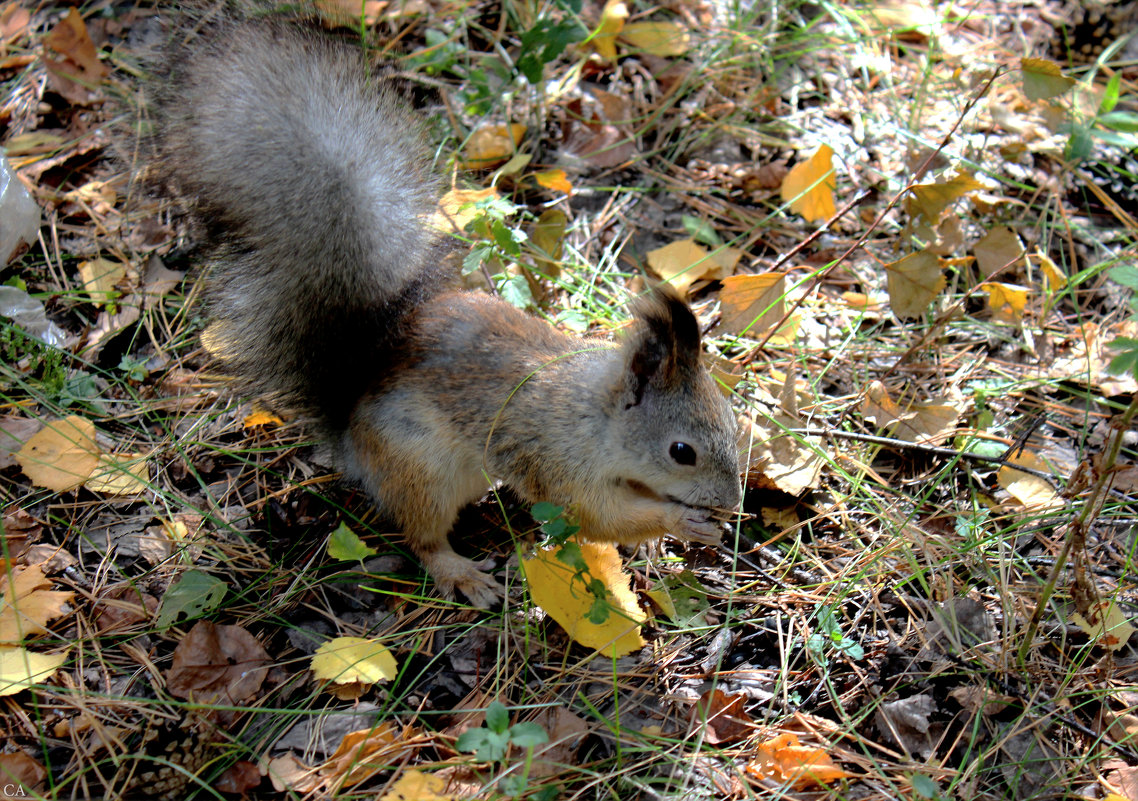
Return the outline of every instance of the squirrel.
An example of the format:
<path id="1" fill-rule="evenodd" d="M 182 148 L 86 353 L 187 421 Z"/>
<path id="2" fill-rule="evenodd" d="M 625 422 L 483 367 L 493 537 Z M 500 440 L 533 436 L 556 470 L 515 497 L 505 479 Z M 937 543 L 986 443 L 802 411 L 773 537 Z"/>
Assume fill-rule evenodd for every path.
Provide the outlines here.
<path id="1" fill-rule="evenodd" d="M 634 543 L 666 535 L 718 544 L 725 516 L 741 502 L 735 416 L 701 359 L 700 325 L 687 304 L 668 288 L 655 287 L 631 305 L 635 325 L 619 345 L 569 335 L 487 293 L 449 289 L 443 262 L 443 236 L 429 222 L 439 195 L 420 119 L 371 69 L 359 49 L 292 25 L 265 21 L 228 21 L 184 48 L 156 82 L 154 143 L 159 177 L 180 196 L 202 230 L 210 257 L 207 297 L 222 361 L 245 393 L 265 396 L 313 421 L 346 478 L 365 487 L 380 512 L 396 524 L 444 597 L 460 592 L 476 607 L 499 602 L 503 589 L 479 564 L 456 553 L 447 539 L 460 510 L 500 481 L 528 502 L 546 501 L 571 509 L 587 540 Z"/>

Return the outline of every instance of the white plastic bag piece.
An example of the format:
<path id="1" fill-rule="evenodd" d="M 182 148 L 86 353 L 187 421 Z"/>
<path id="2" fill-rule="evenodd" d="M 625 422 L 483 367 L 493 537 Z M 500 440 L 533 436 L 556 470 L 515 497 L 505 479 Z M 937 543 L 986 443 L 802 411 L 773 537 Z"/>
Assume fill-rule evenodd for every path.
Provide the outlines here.
<path id="1" fill-rule="evenodd" d="M 0 266 L 5 265 L 22 242 L 33 243 L 36 239 L 40 222 L 40 209 L 10 167 L 6 157 L 0 157 Z"/>

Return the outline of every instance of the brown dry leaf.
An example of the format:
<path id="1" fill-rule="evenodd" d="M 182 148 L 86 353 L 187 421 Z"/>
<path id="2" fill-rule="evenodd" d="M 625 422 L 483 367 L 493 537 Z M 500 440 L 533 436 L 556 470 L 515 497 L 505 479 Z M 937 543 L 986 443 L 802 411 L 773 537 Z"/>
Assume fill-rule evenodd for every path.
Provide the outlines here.
<path id="1" fill-rule="evenodd" d="M 110 588 L 99 597 L 97 602 L 96 627 L 101 635 L 130 628 L 148 622 L 157 611 L 159 603 L 157 598 L 141 591 L 127 582 Z"/>
<path id="2" fill-rule="evenodd" d="M 74 489 L 82 485 L 97 467 L 100 453 L 95 441 L 95 428 L 93 422 L 75 415 L 67 418 L 49 423 L 29 439 L 15 456 L 25 475 L 36 485 L 58 492 Z"/>
<path id="3" fill-rule="evenodd" d="M 983 282 L 979 288 L 988 294 L 988 306 L 992 313 L 994 321 L 1015 324 L 1022 323 L 1030 290 L 1025 287 L 995 282 Z"/>
<path id="4" fill-rule="evenodd" d="M 534 601 L 578 643 L 616 658 L 640 649 L 646 644 L 639 631 L 646 618 L 629 586 L 630 577 L 623 569 L 619 554 L 612 543 L 577 543 L 588 568 L 588 576 L 583 580 L 576 576 L 573 568 L 558 559 L 554 550 L 539 550 L 535 556 L 523 560 L 526 581 Z M 588 617 L 597 599 L 585 586 L 592 578 L 603 582 L 607 591 L 608 615 L 603 623 L 593 623 Z"/>
<path id="5" fill-rule="evenodd" d="M 927 250 L 911 254 L 897 261 L 884 265 L 887 272 L 887 290 L 889 295 L 891 311 L 900 319 L 911 319 L 918 318 L 926 312 L 930 304 L 946 286 L 946 280 L 942 272 L 939 258 L 933 253 Z"/>
<path id="6" fill-rule="evenodd" d="M 809 444 L 813 440 L 800 441 L 786 432 L 782 428 L 801 428 L 805 424 L 797 417 L 783 412 L 772 415 L 763 415 L 757 420 L 743 419 L 740 426 L 740 449 L 748 464 L 748 482 L 761 487 L 777 489 L 796 496 L 807 489 L 818 487 L 822 469 L 825 463 L 817 449 Z"/>
<path id="7" fill-rule="evenodd" d="M 143 297 L 143 307 L 149 309 L 157 307 L 168 293 L 179 285 L 186 273 L 166 268 L 161 258 L 155 255 L 150 258 L 147 262 L 142 281 L 141 293 Z"/>
<path id="8" fill-rule="evenodd" d="M 555 776 L 563 772 L 567 766 L 578 764 L 577 757 L 585 738 L 590 730 L 587 722 L 564 707 L 552 707 L 542 711 L 534 721 L 549 735 L 548 743 L 534 747 L 531 760 L 531 775 L 537 777 Z"/>
<path id="9" fill-rule="evenodd" d="M 737 742 L 746 738 L 753 732 L 755 724 L 744 709 L 745 695 L 728 695 L 717 688 L 703 693 L 692 710 L 689 730 L 695 730 L 702 726 L 706 742 L 713 745 L 724 743 Z"/>
<path id="10" fill-rule="evenodd" d="M 595 33 L 589 41 L 596 52 L 604 59 L 611 60 L 616 59 L 616 38 L 623 28 L 629 13 L 627 6 L 622 0 L 608 0 L 602 11 L 600 23 Z"/>
<path id="11" fill-rule="evenodd" d="M 973 250 L 981 274 L 986 279 L 1006 267 L 1005 274 L 1016 270 L 1024 253 L 1024 249 L 1017 235 L 1004 225 L 994 227 L 974 245 Z"/>
<path id="12" fill-rule="evenodd" d="M 231 625 L 219 625 L 206 621 L 198 621 L 175 649 L 171 666 L 167 674 L 167 688 L 173 696 L 202 704 L 237 705 L 254 698 L 268 672 L 269 656 L 256 638 L 241 626 Z"/>
<path id="13" fill-rule="evenodd" d="M 833 149 L 826 145 L 821 145 L 811 158 L 792 167 L 784 179 L 780 190 L 783 201 L 789 204 L 789 210 L 793 213 L 799 213 L 808 223 L 828 219 L 835 214 L 836 208 L 833 195 L 836 188 L 836 174 L 832 164 Z"/>
<path id="14" fill-rule="evenodd" d="M 880 381 L 874 380 L 867 385 L 863 395 L 861 407 L 863 419 L 873 423 L 879 429 L 884 429 L 901 418 L 904 412 L 897 403 L 893 400 L 884 384 Z"/>
<path id="15" fill-rule="evenodd" d="M 422 749 L 429 739 L 418 729 L 410 726 L 402 727 L 390 720 L 375 727 L 346 734 L 334 754 L 319 768 L 319 772 L 326 782 L 326 786 L 338 789 L 351 787 L 368 780 L 380 772 L 389 770 L 391 765 L 400 763 Z"/>
<path id="16" fill-rule="evenodd" d="M 36 792 L 47 775 L 47 770 L 41 763 L 22 752 L 0 754 L 0 786 L 5 786 L 4 797 L 30 797 L 31 792 Z M 13 783 L 19 786 L 13 788 Z"/>
<path id="17" fill-rule="evenodd" d="M 47 623 L 65 614 L 68 604 L 75 595 L 71 591 L 51 591 L 52 581 L 44 576 L 41 565 L 14 566 L 8 563 L 4 572 L 0 574 L 0 593 L 4 603 L 0 610 L 0 644 L 15 645 L 29 638 L 47 631 Z"/>
<path id="18" fill-rule="evenodd" d="M 10 42 L 20 37 L 27 35 L 31 19 L 29 11 L 19 2 L 9 2 L 0 7 L 0 42 Z"/>
<path id="19" fill-rule="evenodd" d="M 690 238 L 676 241 L 646 253 L 647 263 L 659 277 L 674 287 L 680 295 L 686 295 L 692 283 L 702 278 L 707 271 L 718 267 L 709 257 L 708 251 Z"/>
<path id="20" fill-rule="evenodd" d="M 690 31 L 679 21 L 644 21 L 625 24 L 619 35 L 621 41 L 637 51 L 666 58 L 683 56 L 691 49 L 692 39 Z"/>
<path id="21" fill-rule="evenodd" d="M 1124 611 L 1113 601 L 1103 601 L 1092 606 L 1085 616 L 1075 612 L 1071 614 L 1071 620 L 1100 645 L 1111 652 L 1116 652 L 1125 647 L 1135 630 Z"/>
<path id="22" fill-rule="evenodd" d="M 786 273 L 770 272 L 756 275 L 752 274 L 732 276 L 722 279 L 723 287 L 720 293 L 722 319 L 716 329 L 717 334 L 745 334 L 755 339 L 778 323 L 785 313 Z"/>
<path id="23" fill-rule="evenodd" d="M 998 470 L 997 479 L 1000 486 L 1006 490 L 1018 501 L 1030 510 L 1056 507 L 1063 504 L 1055 488 L 1048 482 L 1036 476 L 1016 470 L 1012 466 L 1005 465 Z M 1035 453 L 1024 450 L 1008 459 L 1010 464 L 1026 467 L 1048 474 L 1055 472 Z"/>
<path id="24" fill-rule="evenodd" d="M 241 760 L 232 765 L 213 781 L 212 788 L 220 792 L 233 795 L 245 796 L 251 790 L 261 785 L 262 777 L 260 770 L 255 763 L 245 760 Z"/>
<path id="25" fill-rule="evenodd" d="M 0 647 L 0 697 L 13 695 L 33 685 L 41 683 L 49 678 L 66 662 L 67 652 L 51 654 L 32 652 L 22 648 Z"/>
<path id="26" fill-rule="evenodd" d="M 279 793 L 288 790 L 303 794 L 315 791 L 324 784 L 324 780 L 315 769 L 302 764 L 292 753 L 288 753 L 283 756 L 270 759 L 265 765 L 264 770 L 274 787 Z"/>
<path id="27" fill-rule="evenodd" d="M 114 455 L 100 455 L 98 464 L 84 484 L 86 488 L 94 492 L 115 495 L 136 495 L 146 493 L 149 489 L 150 474 L 146 454 L 118 454 Z"/>
<path id="28" fill-rule="evenodd" d="M 961 415 L 961 410 L 949 404 L 933 403 L 917 403 L 910 406 L 908 411 L 889 429 L 890 436 L 908 442 L 927 444 L 936 444 L 948 440 L 955 432 L 957 422 Z"/>
<path id="29" fill-rule="evenodd" d="M 508 124 L 504 123 L 489 123 L 480 126 L 469 136 L 463 148 L 462 168 L 466 170 L 488 169 L 504 163 L 514 155 L 526 132 L 526 126 L 519 123 Z"/>
<path id="30" fill-rule="evenodd" d="M 43 60 L 54 87 L 63 97 L 76 104 L 84 104 L 93 99 L 93 89 L 107 77 L 109 70 L 99 59 L 97 50 L 77 9 L 73 8 L 43 39 L 44 49 Z"/>
<path id="31" fill-rule="evenodd" d="M 824 749 L 802 746 L 795 733 L 785 733 L 758 745 L 756 758 L 747 764 L 745 769 L 748 774 L 783 785 L 789 783 L 798 790 L 828 784 L 851 775 L 834 762 Z"/>
<path id="32" fill-rule="evenodd" d="M 21 417 L 2 415 L 0 419 L 0 469 L 17 464 L 16 454 L 32 436 L 43 428 L 43 423 L 37 420 Z"/>
<path id="33" fill-rule="evenodd" d="M 944 181 L 917 185 L 912 188 L 912 196 L 909 200 L 908 205 L 911 214 L 921 214 L 929 224 L 935 224 L 948 206 L 968 193 L 981 189 L 982 185 L 966 172 L 959 172 L 951 178 Z"/>

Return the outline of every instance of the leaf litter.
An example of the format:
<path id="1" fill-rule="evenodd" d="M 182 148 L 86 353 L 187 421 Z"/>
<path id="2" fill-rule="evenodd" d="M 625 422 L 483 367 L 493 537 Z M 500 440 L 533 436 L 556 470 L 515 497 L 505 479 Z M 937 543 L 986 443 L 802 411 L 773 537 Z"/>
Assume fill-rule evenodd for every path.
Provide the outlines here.
<path id="1" fill-rule="evenodd" d="M 1133 201 L 1117 200 L 1088 171 L 1121 158 L 1134 77 L 1111 61 L 1075 69 L 1043 58 L 1065 20 L 1040 3 L 981 4 L 962 16 L 945 4 L 889 2 L 753 18 L 755 39 L 707 5 L 652 9 L 615 1 L 585 12 L 588 29 L 537 71 L 546 82 L 539 130 L 522 93 L 483 116 L 486 70 L 463 65 L 441 29 L 400 28 L 422 12 L 369 9 L 366 18 L 463 99 L 449 105 L 469 200 L 500 194 L 549 222 L 538 245 L 489 262 L 527 283 L 546 312 L 573 311 L 576 330 L 617 328 L 597 299 L 637 290 L 643 267 L 689 294 L 742 413 L 748 517 L 718 550 L 673 545 L 614 564 L 642 644 L 597 655 L 524 593 L 506 530 L 531 531 L 530 517 L 504 494 L 464 515 L 461 539 L 484 543 L 511 595 L 501 614 L 482 616 L 423 594 L 421 576 L 359 494 L 336 484 L 298 426 L 230 399 L 198 345 L 197 273 L 175 243 L 182 232 L 152 204 L 129 205 L 100 133 L 145 9 L 117 19 L 51 8 L 2 7 L 3 67 L 17 89 L 3 107 L 9 158 L 41 207 L 57 211 L 42 239 L 48 258 L 31 249 L 6 266 L 3 280 L 32 289 L 67 335 L 66 359 L 4 340 L 4 531 L 12 593 L 5 601 L 20 653 L 0 665 L 1 691 L 35 703 L 38 717 L 16 716 L 1 768 L 29 788 L 78 798 L 159 785 L 184 798 L 194 787 L 157 769 L 180 754 L 205 787 L 233 793 L 337 792 L 356 787 L 377 797 L 470 797 L 486 788 L 577 797 L 649 797 L 659 787 L 697 797 L 742 797 L 769 790 L 792 798 L 824 786 L 851 796 L 1138 799 L 1132 674 L 1134 443 L 1118 421 L 1138 384 L 1108 371 L 1112 340 L 1135 336 L 1127 283 L 1110 277 L 1135 261 Z M 551 735 L 547 751 L 512 748 L 501 761 L 475 765 L 454 747 L 456 725 L 497 699 Z M 373 673 L 369 649 L 344 695 L 325 693 L 310 656 L 343 637 L 388 649 L 396 664 Z M 444 216 L 485 244 L 502 232 L 456 193 Z M 524 45 L 496 24 L 464 40 L 485 59 Z M 360 716 L 320 737 L 302 723 L 354 708 Z M 735 56 L 707 66 L 708 42 Z M 178 533 L 179 515 L 205 520 Z"/>

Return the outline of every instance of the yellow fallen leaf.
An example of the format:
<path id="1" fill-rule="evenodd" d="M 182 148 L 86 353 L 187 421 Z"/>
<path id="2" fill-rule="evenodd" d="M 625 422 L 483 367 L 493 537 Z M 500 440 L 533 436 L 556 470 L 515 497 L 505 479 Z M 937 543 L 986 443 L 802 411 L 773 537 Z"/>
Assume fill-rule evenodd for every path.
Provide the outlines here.
<path id="1" fill-rule="evenodd" d="M 312 659 L 310 667 L 316 679 L 342 684 L 355 682 L 371 684 L 394 679 L 398 671 L 397 663 L 388 648 L 378 641 L 354 637 L 336 637 L 318 647 Z"/>
<path id="2" fill-rule="evenodd" d="M 28 638 L 47 631 L 47 623 L 63 615 L 75 593 L 68 591 L 51 591 L 52 582 L 46 578 L 41 565 L 16 566 L 7 563 L 4 572 L 0 573 L 0 597 L 2 601 L 0 608 L 0 644 L 16 645 Z"/>
<path id="3" fill-rule="evenodd" d="M 51 654 L 32 652 L 22 648 L 0 647 L 0 696 L 13 695 L 35 684 L 39 684 L 52 676 L 64 663 L 67 657 L 66 652 Z"/>
<path id="4" fill-rule="evenodd" d="M 730 276 L 722 279 L 723 288 L 720 293 L 721 321 L 717 329 L 717 333 L 740 334 L 757 337 L 768 331 L 781 320 L 785 313 L 786 273 L 778 272 Z"/>
<path id="5" fill-rule="evenodd" d="M 791 212 L 800 214 L 806 221 L 811 222 L 828 219 L 835 214 L 836 208 L 833 195 L 836 188 L 836 176 L 832 163 L 833 150 L 828 145 L 821 145 L 809 160 L 797 164 L 789 170 L 781 185 L 781 196 Z"/>
<path id="6" fill-rule="evenodd" d="M 573 189 L 572 184 L 569 180 L 565 171 L 561 169 L 552 169 L 535 173 L 534 178 L 538 185 L 550 190 L 566 194 L 571 196 Z"/>
<path id="7" fill-rule="evenodd" d="M 448 784 L 441 776 L 412 769 L 404 772 L 390 787 L 389 791 L 381 797 L 378 801 L 452 801 L 458 797 L 444 793 Z"/>
<path id="8" fill-rule="evenodd" d="M 984 282 L 979 287 L 988 294 L 988 305 L 993 315 L 993 319 L 998 322 L 1017 323 L 1022 322 L 1028 298 L 1029 289 L 1019 286 L 994 282 Z"/>
<path id="9" fill-rule="evenodd" d="M 623 0 L 608 0 L 603 8 L 600 22 L 596 31 L 589 41 L 597 53 L 604 59 L 611 60 L 616 59 L 616 37 L 624 27 L 625 21 L 629 15 L 628 9 Z"/>
<path id="10" fill-rule="evenodd" d="M 864 390 L 861 407 L 862 415 L 865 420 L 873 423 L 879 429 L 884 429 L 901 418 L 904 412 L 897 403 L 893 400 L 884 384 L 880 381 L 874 380 L 869 383 Z"/>
<path id="11" fill-rule="evenodd" d="M 686 294 L 692 283 L 701 278 L 708 270 L 718 267 L 711 259 L 707 250 L 699 245 L 690 237 L 670 243 L 647 253 L 646 260 L 654 272 L 662 279 L 673 286 L 682 295 Z"/>
<path id="12" fill-rule="evenodd" d="M 263 426 L 278 426 L 283 424 L 283 420 L 277 415 L 271 412 L 261 409 L 255 408 L 243 419 L 243 428 L 251 428 Z"/>
<path id="13" fill-rule="evenodd" d="M 148 491 L 150 476 L 145 454 L 126 454 L 100 455 L 98 463 L 91 475 L 84 483 L 85 487 L 94 492 L 116 495 L 131 495 L 142 494 Z"/>
<path id="14" fill-rule="evenodd" d="M 489 123 L 481 126 L 471 133 L 463 148 L 462 168 L 467 170 L 484 169 L 503 163 L 513 156 L 526 131 L 525 125 L 518 123 L 509 124 L 501 123 Z"/>
<path id="15" fill-rule="evenodd" d="M 596 649 L 607 656 L 620 657 L 646 645 L 640 634 L 640 627 L 646 618 L 629 587 L 629 577 L 623 570 L 618 552 L 613 544 L 579 543 L 588 571 L 585 581 L 595 579 L 604 583 L 609 607 L 607 619 L 602 623 L 595 623 L 587 618 L 597 599 L 570 566 L 557 559 L 555 550 L 543 550 L 523 561 L 527 585 L 534 601 L 564 629 L 573 640 L 587 647 Z"/>
<path id="16" fill-rule="evenodd" d="M 319 772 L 326 780 L 327 786 L 338 788 L 352 787 L 370 779 L 382 771 L 389 770 L 391 765 L 400 764 L 412 754 L 421 750 L 425 742 L 421 731 L 409 726 L 401 726 L 391 721 L 385 721 L 377 726 L 348 733 L 344 737 L 333 755 L 319 768 Z M 411 795 L 408 800 L 417 798 Z"/>
<path id="17" fill-rule="evenodd" d="M 560 209 L 547 209 L 539 217 L 530 234 L 530 240 L 537 250 L 549 258 L 537 257 L 537 267 L 548 277 L 557 277 L 560 273 L 564 242 L 564 237 L 568 222 L 567 216 Z"/>
<path id="18" fill-rule="evenodd" d="M 15 457 L 25 475 L 36 485 L 58 492 L 66 491 L 81 486 L 96 468 L 99 460 L 99 449 L 95 441 L 95 428 L 92 422 L 80 416 L 70 416 L 64 419 L 52 422 L 28 439 Z"/>
<path id="19" fill-rule="evenodd" d="M 447 233 L 464 234 L 467 225 L 485 213 L 474 204 L 487 199 L 497 199 L 500 195 L 495 187 L 477 190 L 453 189 L 445 193 L 438 202 L 438 208 L 430 224 L 437 230 Z"/>
<path id="20" fill-rule="evenodd" d="M 1026 507 L 1032 510 L 1059 506 L 1062 502 L 1055 488 L 1047 480 L 1018 470 L 1009 465 L 1018 465 L 1048 474 L 1055 472 L 1035 453 L 1025 450 L 1008 459 L 1009 464 L 1000 468 L 997 474 L 997 480 L 1000 486 Z"/>
<path id="21" fill-rule="evenodd" d="M 757 758 L 747 764 L 746 771 L 751 774 L 780 784 L 789 783 L 798 790 L 826 784 L 851 775 L 838 766 L 824 750 L 800 745 L 797 734 L 787 732 L 757 746 Z"/>
<path id="22" fill-rule="evenodd" d="M 897 261 L 884 265 L 887 272 L 887 290 L 889 295 L 891 311 L 900 319 L 916 319 L 925 313 L 929 305 L 946 286 L 946 280 L 942 272 L 939 258 L 933 253 L 926 250 L 911 254 Z"/>
<path id="23" fill-rule="evenodd" d="M 1038 262 L 1045 281 L 1046 288 L 1048 292 L 1055 292 L 1061 290 L 1067 286 L 1067 277 L 1057 265 L 1045 254 L 1037 250 L 1033 257 Z"/>
<path id="24" fill-rule="evenodd" d="M 982 185 L 967 173 L 961 172 L 947 180 L 913 186 L 909 207 L 911 213 L 919 213 L 931 224 L 935 224 L 949 205 L 967 193 L 981 189 Z"/>
<path id="25" fill-rule="evenodd" d="M 1086 617 L 1076 612 L 1071 615 L 1071 619 L 1089 636 L 1095 638 L 1098 644 L 1110 651 L 1115 652 L 1122 649 L 1127 643 L 1135 629 L 1124 612 L 1117 605 L 1114 601 L 1104 601 L 1092 606 Z"/>
<path id="26" fill-rule="evenodd" d="M 78 269 L 84 288 L 93 304 L 100 307 L 107 302 L 116 298 L 121 294 L 116 287 L 125 277 L 126 267 L 125 263 L 113 261 L 103 258 L 97 258 L 87 261 L 80 262 Z"/>
<path id="27" fill-rule="evenodd" d="M 692 37 L 687 27 L 676 21 L 646 21 L 625 24 L 619 35 L 620 40 L 638 51 L 661 57 L 676 57 L 685 55 L 692 46 Z"/>
<path id="28" fill-rule="evenodd" d="M 979 270 L 986 280 L 999 270 L 1014 271 L 1016 263 L 1023 255 L 1024 249 L 1017 235 L 1005 226 L 995 226 L 973 246 L 973 250 Z"/>
<path id="29" fill-rule="evenodd" d="M 1044 59 L 1030 58 L 1022 58 L 1021 63 L 1025 96 L 1030 100 L 1043 100 L 1053 98 L 1066 92 L 1077 82 L 1073 79 L 1063 75 L 1058 64 Z"/>

